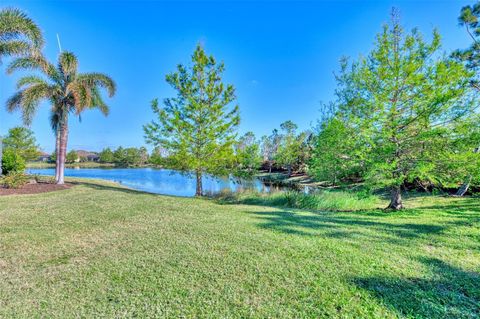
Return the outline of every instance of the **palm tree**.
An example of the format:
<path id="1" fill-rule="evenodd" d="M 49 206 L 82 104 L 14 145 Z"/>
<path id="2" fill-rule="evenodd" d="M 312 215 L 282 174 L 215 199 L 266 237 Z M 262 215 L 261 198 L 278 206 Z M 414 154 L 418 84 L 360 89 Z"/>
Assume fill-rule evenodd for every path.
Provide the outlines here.
<path id="1" fill-rule="evenodd" d="M 40 51 L 44 43 L 42 33 L 37 25 L 20 10 L 12 8 L 0 9 L 0 65 L 2 61 L 2 56 L 15 56 L 27 54 L 31 54 L 36 55 L 35 51 Z M 2 138 L 0 135 L 0 168 L 2 162 Z M 2 174 L 1 169 L 0 170 L 0 175 Z"/>
<path id="2" fill-rule="evenodd" d="M 21 110 L 23 121 L 26 125 L 30 124 L 41 101 L 48 100 L 51 106 L 51 125 L 56 135 L 56 149 L 57 153 L 56 178 L 57 184 L 64 184 L 64 173 L 68 136 L 68 123 L 69 113 L 80 117 L 82 112 L 88 109 L 99 109 L 104 115 L 108 115 L 110 109 L 103 100 L 100 89 L 105 88 L 110 98 L 114 95 L 116 88 L 114 81 L 107 75 L 100 73 L 78 73 L 78 60 L 72 52 L 64 52 L 59 55 L 57 66 L 50 63 L 41 55 L 17 58 L 7 67 L 8 74 L 19 69 L 27 69 L 40 71 L 43 76 L 32 75 L 21 77 L 17 83 L 17 91 L 7 102 L 7 111 Z"/>
<path id="3" fill-rule="evenodd" d="M 0 64 L 2 56 L 12 56 L 27 55 L 40 50 L 43 46 L 44 42 L 41 31 L 37 25 L 24 13 L 18 9 L 10 8 L 0 9 Z"/>

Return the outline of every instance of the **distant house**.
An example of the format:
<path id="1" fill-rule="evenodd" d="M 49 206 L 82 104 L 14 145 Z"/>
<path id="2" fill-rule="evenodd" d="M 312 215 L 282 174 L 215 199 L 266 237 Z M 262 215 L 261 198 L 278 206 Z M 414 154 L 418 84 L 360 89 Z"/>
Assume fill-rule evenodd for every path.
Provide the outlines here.
<path id="1" fill-rule="evenodd" d="M 99 157 L 98 153 L 94 152 L 87 151 L 83 150 L 77 150 L 76 152 L 78 155 L 78 161 L 79 161 L 98 162 L 100 157 Z"/>
<path id="2" fill-rule="evenodd" d="M 48 162 L 50 159 L 51 155 L 47 153 L 43 152 L 40 152 L 40 154 L 37 159 L 37 161 L 44 162 Z"/>

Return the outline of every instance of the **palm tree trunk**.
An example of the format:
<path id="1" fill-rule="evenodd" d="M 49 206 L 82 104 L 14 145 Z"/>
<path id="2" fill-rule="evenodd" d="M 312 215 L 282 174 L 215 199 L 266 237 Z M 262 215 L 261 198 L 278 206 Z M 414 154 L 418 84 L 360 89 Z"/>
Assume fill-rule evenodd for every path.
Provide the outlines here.
<path id="1" fill-rule="evenodd" d="M 196 170 L 196 192 L 195 196 L 202 196 L 203 192 L 202 179 L 202 172 L 200 170 Z"/>
<path id="2" fill-rule="evenodd" d="M 57 184 L 64 184 L 64 173 L 65 167 L 66 155 L 68 136 L 68 125 L 66 120 L 61 124 L 60 128 L 59 149 L 59 154 L 57 155 L 59 158 L 59 172 L 58 177 Z"/>
<path id="3" fill-rule="evenodd" d="M 59 160 L 60 139 L 60 130 L 61 129 L 57 128 L 55 133 L 56 135 L 56 142 L 55 151 L 56 157 L 55 162 L 56 160 L 55 171 L 55 180 L 58 184 L 60 168 L 59 165 L 60 161 Z"/>

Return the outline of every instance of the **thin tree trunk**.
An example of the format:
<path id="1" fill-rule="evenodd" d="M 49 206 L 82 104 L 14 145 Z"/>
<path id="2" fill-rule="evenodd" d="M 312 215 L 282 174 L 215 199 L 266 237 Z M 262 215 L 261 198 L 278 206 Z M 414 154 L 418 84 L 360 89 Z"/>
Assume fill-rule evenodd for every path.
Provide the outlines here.
<path id="1" fill-rule="evenodd" d="M 472 175 L 469 175 L 467 179 L 458 190 L 456 194 L 456 196 L 463 196 L 468 190 L 472 179 Z M 480 149 L 478 146 L 477 148 L 475 148 L 473 152 L 476 153 L 478 153 Z"/>
<path id="2" fill-rule="evenodd" d="M 56 161 L 55 170 L 55 182 L 57 182 L 58 184 L 60 168 L 59 165 L 59 158 L 60 140 L 60 128 L 57 127 L 55 134 L 56 134 L 56 141 L 55 152 L 56 156 L 55 163 Z"/>
<path id="3" fill-rule="evenodd" d="M 59 154 L 56 156 L 59 156 L 59 171 L 57 184 L 64 184 L 64 172 L 65 168 L 66 152 L 67 148 L 68 132 L 68 126 L 65 120 L 65 123 L 61 125 L 60 139 L 59 146 Z"/>
<path id="4" fill-rule="evenodd" d="M 472 179 L 472 175 L 470 175 L 467 180 L 462 185 L 458 190 L 456 194 L 456 196 L 462 196 L 468 191 L 470 184 L 470 183 Z"/>
<path id="5" fill-rule="evenodd" d="M 287 173 L 290 178 L 292 171 L 291 165 L 287 165 Z"/>
<path id="6" fill-rule="evenodd" d="M 202 177 L 202 172 L 200 170 L 196 170 L 196 192 L 195 196 L 202 196 L 203 194 Z"/>
<path id="7" fill-rule="evenodd" d="M 391 199 L 390 203 L 387 208 L 388 209 L 399 210 L 403 209 L 403 205 L 401 195 L 401 190 L 400 186 L 393 186 L 391 192 Z"/>

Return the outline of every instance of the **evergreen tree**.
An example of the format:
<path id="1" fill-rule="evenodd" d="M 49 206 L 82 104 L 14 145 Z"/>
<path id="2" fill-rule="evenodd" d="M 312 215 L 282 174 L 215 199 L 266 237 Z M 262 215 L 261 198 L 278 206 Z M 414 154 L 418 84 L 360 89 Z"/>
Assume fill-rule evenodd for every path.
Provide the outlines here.
<path id="1" fill-rule="evenodd" d="M 113 163 L 114 161 L 114 155 L 113 151 L 109 148 L 106 148 L 102 150 L 99 155 L 99 161 L 103 163 Z"/>
<path id="2" fill-rule="evenodd" d="M 235 151 L 237 166 L 237 170 L 238 174 L 247 176 L 251 176 L 257 171 L 261 164 L 260 147 L 257 141 L 253 132 L 248 132 L 240 137 L 238 141 L 235 145 Z"/>
<path id="3" fill-rule="evenodd" d="M 426 42 L 415 28 L 409 35 L 404 33 L 394 13 L 391 26 L 385 26 L 382 33 L 378 34 L 374 50 L 366 57 L 352 63 L 343 60 L 341 74 L 337 77 L 338 85 L 337 118 L 346 123 L 355 131 L 355 137 L 362 140 L 366 167 L 365 181 L 372 187 L 388 187 L 391 191 L 391 200 L 388 208 L 395 209 L 402 209 L 401 190 L 402 185 L 418 176 L 434 181 L 440 165 L 438 158 L 446 158 L 440 154 L 450 151 L 438 147 L 437 141 L 448 135 L 453 123 L 463 120 L 472 114 L 472 104 L 468 97 L 471 75 L 462 64 L 443 57 L 440 53 L 440 37 L 435 30 L 431 42 Z"/>
<path id="4" fill-rule="evenodd" d="M 225 85 L 222 81 L 222 75 L 224 71 L 224 64 L 216 62 L 214 56 L 207 56 L 203 48 L 199 44 L 192 56 L 192 67 L 179 65 L 176 72 L 167 75 L 166 80 L 177 92 L 177 97 L 164 99 L 164 107 L 161 107 L 156 99 L 152 103 L 152 108 L 157 117 L 157 121 L 153 121 L 149 124 L 144 126 L 145 136 L 148 143 L 165 148 L 169 152 L 168 162 L 169 166 L 187 173 L 194 173 L 196 177 L 196 196 L 203 195 L 202 178 L 204 174 L 224 174 L 234 161 L 233 146 L 236 136 L 235 132 L 240 120 L 238 106 L 230 106 L 235 99 L 235 91 L 233 85 Z"/>
<path id="5" fill-rule="evenodd" d="M 9 130 L 8 134 L 3 141 L 3 145 L 5 149 L 11 149 L 13 150 L 26 161 L 31 161 L 36 159 L 39 155 L 39 148 L 36 141 L 35 137 L 33 133 L 30 129 L 23 127 L 14 127 Z"/>

